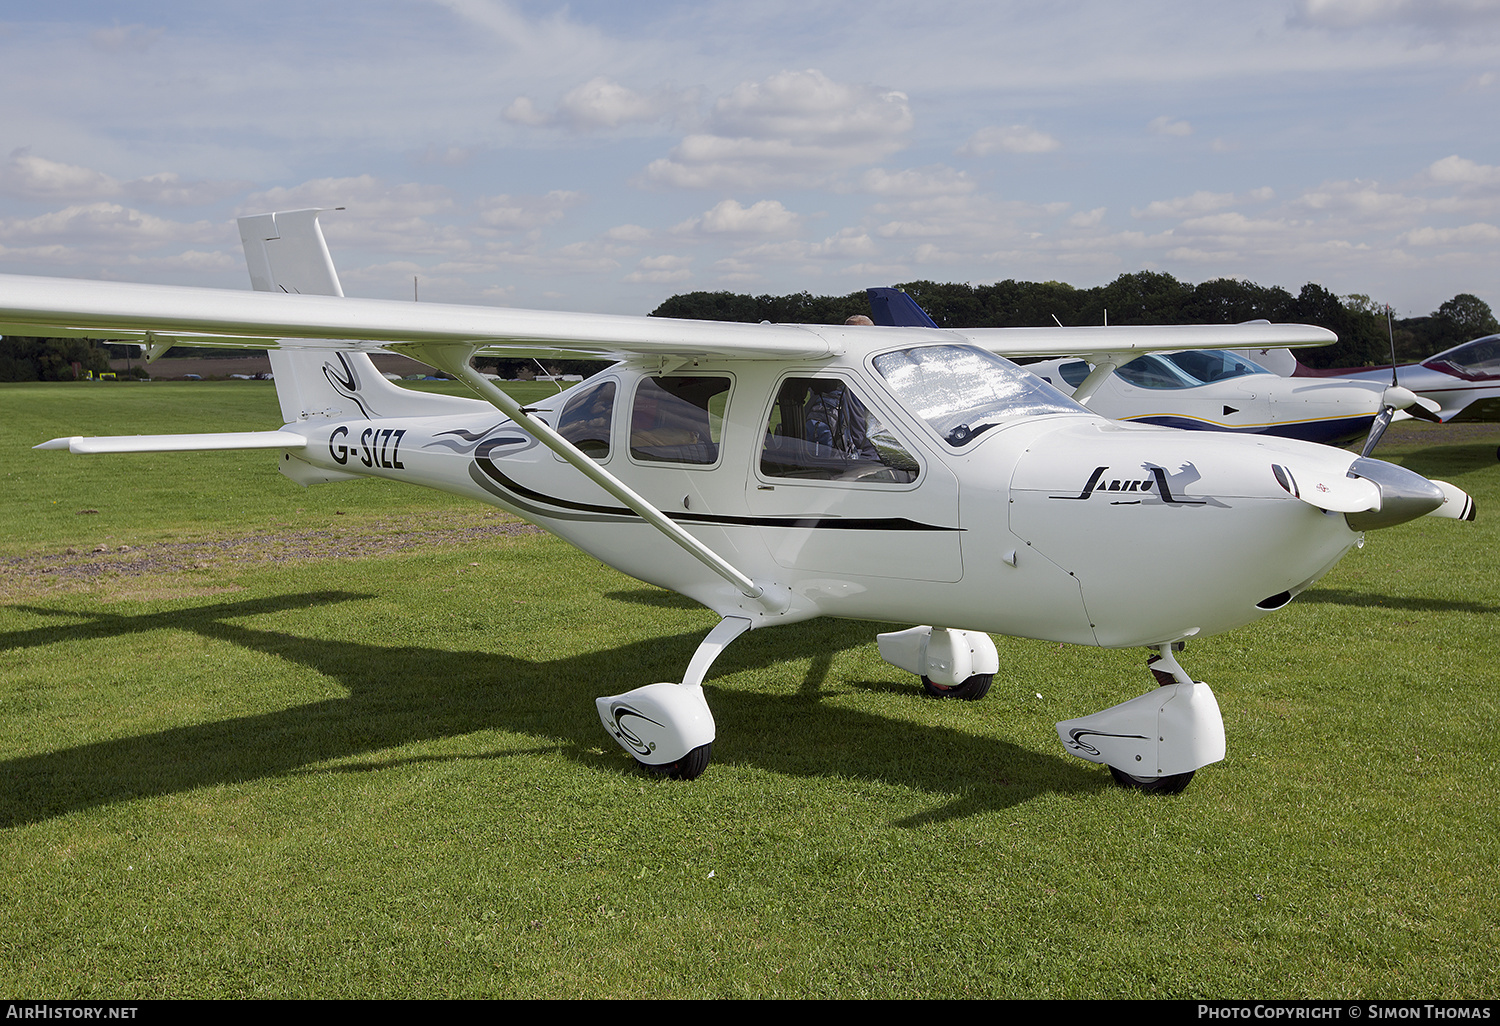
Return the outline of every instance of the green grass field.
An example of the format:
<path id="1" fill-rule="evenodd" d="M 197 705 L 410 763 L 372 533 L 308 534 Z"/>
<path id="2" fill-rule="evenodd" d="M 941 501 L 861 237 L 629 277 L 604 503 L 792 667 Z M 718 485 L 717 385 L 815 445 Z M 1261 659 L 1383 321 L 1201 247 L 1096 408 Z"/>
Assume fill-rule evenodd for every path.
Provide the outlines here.
<path id="1" fill-rule="evenodd" d="M 302 490 L 279 476 L 268 453 L 77 457 L 27 448 L 54 435 L 273 428 L 279 421 L 272 388 L 256 383 L 0 387 L 0 638 L 0 991 L 19 998 L 326 997 L 1496 997 L 1500 930 L 1496 666 L 1500 429 L 1397 427 L 1379 455 L 1464 486 L 1480 502 L 1478 523 L 1424 520 L 1373 534 L 1313 590 L 1256 625 L 1189 645 L 1183 665 L 1216 689 L 1229 735 L 1229 754 L 1176 798 L 1151 798 L 1113 787 L 1106 772 L 1063 754 L 1052 724 L 1148 690 L 1142 650 L 1108 651 L 998 638 L 1004 667 L 982 703 L 934 702 L 875 652 L 875 623 L 822 620 L 745 635 L 718 660 L 707 686 L 720 733 L 709 772 L 688 785 L 644 776 L 599 728 L 592 698 L 679 675 L 715 616 L 678 597 L 627 579 L 546 535 L 506 533 L 502 514 L 446 496 L 372 480 Z"/>

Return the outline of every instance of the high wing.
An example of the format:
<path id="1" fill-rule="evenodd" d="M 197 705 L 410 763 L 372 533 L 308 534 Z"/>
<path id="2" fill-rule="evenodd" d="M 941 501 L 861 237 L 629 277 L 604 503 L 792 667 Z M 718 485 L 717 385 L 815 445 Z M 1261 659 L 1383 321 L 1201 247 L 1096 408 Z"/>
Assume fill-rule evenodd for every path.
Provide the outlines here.
<path id="1" fill-rule="evenodd" d="M 542 355 L 611 359 L 721 357 L 749 359 L 815 360 L 840 354 L 851 341 L 868 348 L 874 331 L 892 346 L 937 341 L 971 343 L 1005 356 L 1077 355 L 1203 348 L 1297 347 L 1329 344 L 1337 336 L 1317 326 L 1271 324 L 949 329 L 818 325 L 751 324 L 303 295 L 0 275 L 0 334 L 86 337 L 137 342 L 154 348 L 172 345 L 284 348 L 324 348 L 375 351 L 462 347 L 474 355 Z"/>

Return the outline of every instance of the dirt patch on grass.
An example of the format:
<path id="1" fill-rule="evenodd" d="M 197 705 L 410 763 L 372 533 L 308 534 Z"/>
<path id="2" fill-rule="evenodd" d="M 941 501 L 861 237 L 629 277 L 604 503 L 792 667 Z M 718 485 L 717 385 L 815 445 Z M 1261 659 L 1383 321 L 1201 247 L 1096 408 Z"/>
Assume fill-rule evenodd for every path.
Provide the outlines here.
<path id="1" fill-rule="evenodd" d="M 392 554 L 417 549 L 434 549 L 543 533 L 537 527 L 518 520 L 492 521 L 412 528 L 408 523 L 366 524 L 353 529 L 328 529 L 282 532 L 260 532 L 239 536 L 116 547 L 100 545 L 91 551 L 71 551 L 0 558 L 0 598 L 14 598 L 61 586 L 83 585 L 102 580 L 310 560 L 353 559 Z"/>

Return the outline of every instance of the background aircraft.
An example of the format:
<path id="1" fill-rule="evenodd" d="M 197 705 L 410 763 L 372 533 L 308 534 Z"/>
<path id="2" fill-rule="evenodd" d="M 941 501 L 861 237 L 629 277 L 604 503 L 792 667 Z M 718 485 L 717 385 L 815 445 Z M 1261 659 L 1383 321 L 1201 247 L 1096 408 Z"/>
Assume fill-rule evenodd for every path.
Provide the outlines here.
<path id="1" fill-rule="evenodd" d="M 233 449 L 278 450 L 282 473 L 304 486 L 375 475 L 463 494 L 517 513 L 630 575 L 691 597 L 721 615 L 678 681 L 652 684 L 596 701 L 602 726 L 641 763 L 677 777 L 694 778 L 707 767 L 717 731 L 701 685 L 718 654 L 744 631 L 825 615 L 923 625 L 878 636 L 884 659 L 915 674 L 934 697 L 981 698 L 1001 666 L 988 631 L 1105 647 L 1148 646 L 1156 689 L 1099 713 L 1056 725 L 1068 752 L 1107 767 L 1120 783 L 1152 792 L 1179 792 L 1197 769 L 1225 757 L 1224 726 L 1211 688 L 1186 674 L 1173 655 L 1182 642 L 1244 625 L 1283 606 L 1330 569 L 1367 531 L 1428 514 L 1472 520 L 1473 504 L 1462 491 L 1386 463 L 1295 440 L 1167 430 L 1106 420 L 997 354 L 1084 353 L 1120 361 L 1121 354 L 1218 346 L 1293 346 L 1331 341 L 1325 329 L 1280 325 L 955 330 L 702 322 L 344 298 L 313 209 L 241 218 L 239 225 L 255 293 L 0 275 L 0 332 L 139 340 L 153 357 L 176 343 L 267 347 L 285 425 L 275 430 L 218 434 L 56 438 L 38 447 L 82 453 Z M 470 365 L 482 353 L 611 356 L 620 362 L 572 389 L 524 409 Z M 466 382 L 482 400 L 413 392 L 382 379 L 368 357 L 369 351 L 400 351 Z"/>
<path id="2" fill-rule="evenodd" d="M 1195 430 L 1209 430 L 1272 435 L 1340 446 L 1365 437 L 1364 456 L 1369 454 L 1386 426 L 1377 419 L 1388 409 L 1426 418 L 1430 415 L 1414 391 L 1362 376 L 1315 379 L 1282 377 L 1243 352 L 1215 349 L 1138 355 L 1115 365 L 1069 357 L 1028 364 L 1026 368 L 1107 418 Z M 876 324 L 937 326 L 910 296 L 894 288 L 869 289 Z M 1297 365 L 1285 351 L 1265 350 L 1268 359 L 1290 367 Z M 1088 378 L 1098 365 L 1106 369 L 1091 382 Z"/>
<path id="3" fill-rule="evenodd" d="M 1500 422 L 1500 335 L 1488 335 L 1438 353 L 1419 364 L 1402 365 L 1395 368 L 1394 375 L 1399 384 L 1435 404 L 1437 416 L 1442 422 Z M 1355 380 L 1381 382 L 1392 375 L 1392 367 L 1352 368 L 1326 372 Z M 1299 376 L 1320 377 L 1325 373 L 1299 366 L 1294 370 Z"/>

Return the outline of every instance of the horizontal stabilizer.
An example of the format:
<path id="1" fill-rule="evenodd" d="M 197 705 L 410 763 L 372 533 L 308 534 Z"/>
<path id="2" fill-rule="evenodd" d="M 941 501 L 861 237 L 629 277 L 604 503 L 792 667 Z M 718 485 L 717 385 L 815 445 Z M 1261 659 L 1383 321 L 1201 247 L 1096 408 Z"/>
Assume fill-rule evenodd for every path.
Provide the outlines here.
<path id="1" fill-rule="evenodd" d="M 42 450 L 66 450 L 75 454 L 201 451 L 277 449 L 300 451 L 308 446 L 307 438 L 287 431 L 273 431 L 151 435 L 102 436 L 73 436 L 53 439 L 33 447 Z"/>

